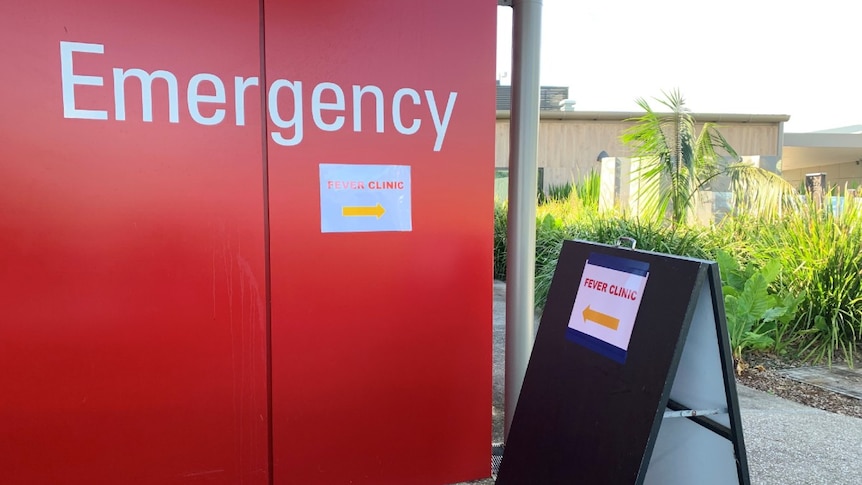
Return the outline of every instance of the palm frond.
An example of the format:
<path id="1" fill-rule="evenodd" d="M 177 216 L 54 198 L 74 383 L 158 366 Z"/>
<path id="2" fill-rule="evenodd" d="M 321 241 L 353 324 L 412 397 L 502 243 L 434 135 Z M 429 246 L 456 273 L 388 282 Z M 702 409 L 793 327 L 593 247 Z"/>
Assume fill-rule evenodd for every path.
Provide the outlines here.
<path id="1" fill-rule="evenodd" d="M 635 123 L 621 136 L 621 141 L 632 148 L 633 157 L 641 160 L 640 167 L 633 175 L 637 176 L 638 198 L 641 209 L 649 209 L 652 215 L 659 215 L 659 211 L 669 211 L 674 224 L 687 222 L 697 206 L 698 193 L 708 187 L 711 182 L 725 175 L 729 177 L 738 211 L 754 212 L 768 216 L 778 216 L 799 202 L 794 189 L 778 176 L 767 171 L 741 162 L 740 157 L 714 123 L 705 123 L 698 132 L 696 122 L 678 89 L 663 93 L 663 97 L 655 100 L 670 112 L 656 113 L 645 99 L 640 98 L 635 101 L 644 111 L 643 115 L 630 120 Z"/>
<path id="2" fill-rule="evenodd" d="M 767 220 L 776 220 L 786 214 L 801 210 L 802 201 L 795 187 L 773 172 L 742 162 L 737 162 L 727 166 L 725 171 L 730 178 L 734 211 L 739 214 L 743 214 L 757 217 Z"/>

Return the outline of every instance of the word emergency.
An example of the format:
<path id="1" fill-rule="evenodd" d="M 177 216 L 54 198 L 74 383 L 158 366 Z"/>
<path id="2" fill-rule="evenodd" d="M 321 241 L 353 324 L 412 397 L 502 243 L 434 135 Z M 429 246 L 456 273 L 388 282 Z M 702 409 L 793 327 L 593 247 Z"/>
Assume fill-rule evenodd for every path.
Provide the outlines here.
<path id="1" fill-rule="evenodd" d="M 331 82 L 322 82 L 312 87 L 309 100 L 303 82 L 298 80 L 276 79 L 269 85 L 267 93 L 267 109 L 270 120 L 279 130 L 269 132 L 273 142 L 283 146 L 296 146 L 302 142 L 307 122 L 304 103 L 310 100 L 310 112 L 314 127 L 325 132 L 337 132 L 345 127 L 348 109 L 347 96 L 352 95 L 352 131 L 358 133 L 364 130 L 362 108 L 363 99 L 372 101 L 374 106 L 374 128 L 377 134 L 386 132 L 386 113 L 384 106 L 388 101 L 391 126 L 401 135 L 414 135 L 424 128 L 423 119 L 414 117 L 407 119 L 402 111 L 405 105 L 421 106 L 425 104 L 436 134 L 433 151 L 441 151 L 451 119 L 458 93 L 450 92 L 443 108 L 432 90 L 419 91 L 409 87 L 401 88 L 387 96 L 379 86 L 354 84 L 347 88 Z M 200 73 L 192 76 L 186 86 L 186 102 L 188 114 L 194 122 L 203 125 L 218 125 L 225 122 L 228 117 L 227 85 L 233 87 L 233 124 L 244 127 L 246 120 L 245 103 L 247 91 L 260 85 L 259 77 L 236 76 L 227 83 L 213 73 Z M 149 72 L 139 68 L 125 68 L 115 67 L 111 70 L 113 85 L 113 120 L 126 121 L 126 83 L 134 77 L 141 85 L 142 122 L 153 122 L 153 86 L 157 79 L 159 84 L 167 87 L 167 109 L 169 123 L 180 123 L 180 88 L 178 78 L 169 71 L 160 69 Z M 79 106 L 76 102 L 76 86 L 104 86 L 105 76 L 74 71 L 74 55 L 104 55 L 106 47 L 102 44 L 60 41 L 60 61 L 64 118 L 73 119 L 109 120 L 109 111 L 91 106 Z"/>

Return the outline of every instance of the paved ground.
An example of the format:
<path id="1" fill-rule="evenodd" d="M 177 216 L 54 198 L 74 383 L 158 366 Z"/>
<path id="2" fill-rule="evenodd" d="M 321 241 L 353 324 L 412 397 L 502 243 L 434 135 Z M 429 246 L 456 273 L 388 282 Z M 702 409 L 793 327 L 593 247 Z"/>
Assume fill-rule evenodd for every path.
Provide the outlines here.
<path id="1" fill-rule="evenodd" d="M 807 407 L 754 389 L 738 386 L 739 401 L 752 485 L 857 485 L 862 484 L 862 420 Z M 505 335 L 505 285 L 498 282 L 495 286 L 494 317 L 494 351 L 493 442 L 502 442 L 502 425 Z M 479 484 L 493 484 L 492 479 L 472 483 Z"/>
<path id="2" fill-rule="evenodd" d="M 753 484 L 787 485 L 794 484 L 862 485 L 862 419 L 849 417 L 811 408 L 742 386 L 738 386 L 739 399 L 750 470 Z"/>
<path id="3" fill-rule="evenodd" d="M 781 371 L 781 374 L 791 379 L 806 383 L 837 393 L 860 400 L 862 400 L 862 369 L 856 368 L 851 369 L 845 366 L 839 366 L 837 365 L 832 367 L 828 366 L 817 366 L 788 369 Z"/>

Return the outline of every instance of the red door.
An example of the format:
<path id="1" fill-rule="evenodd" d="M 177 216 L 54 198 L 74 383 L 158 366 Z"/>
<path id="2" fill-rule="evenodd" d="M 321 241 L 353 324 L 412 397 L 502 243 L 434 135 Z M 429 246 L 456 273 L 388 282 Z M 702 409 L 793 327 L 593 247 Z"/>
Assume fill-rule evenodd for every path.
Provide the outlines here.
<path id="1" fill-rule="evenodd" d="M 449 483 L 488 475 L 490 442 L 492 255 L 495 1 L 404 2 L 394 1 L 265 2 L 267 78 L 277 117 L 271 115 L 268 130 L 272 295 L 272 371 L 274 476 L 276 484 L 368 484 Z"/>
<path id="2" fill-rule="evenodd" d="M 86 0 L 74 1 L 5 2 L 0 20 L 0 55 L 3 86 L 0 92 L 0 396 L 0 480 L 4 484 L 266 483 L 268 479 L 263 180 L 260 90 L 247 89 L 244 126 L 236 124 L 235 76 L 260 76 L 259 2 Z"/>

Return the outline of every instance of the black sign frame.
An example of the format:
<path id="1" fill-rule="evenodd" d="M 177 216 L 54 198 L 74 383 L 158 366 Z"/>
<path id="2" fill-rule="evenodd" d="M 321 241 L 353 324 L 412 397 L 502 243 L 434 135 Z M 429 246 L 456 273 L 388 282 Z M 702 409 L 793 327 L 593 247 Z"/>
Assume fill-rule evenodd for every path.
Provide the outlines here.
<path id="1" fill-rule="evenodd" d="M 714 262 L 580 241 L 566 241 L 563 245 L 505 447 L 496 484 L 642 484 L 727 483 L 750 484 L 718 268 Z M 650 266 L 625 358 L 621 363 L 565 337 L 588 259 L 593 255 L 611 256 Z M 667 411 L 683 411 L 681 418 L 664 418 Z M 710 416 L 704 406 L 718 412 Z"/>

